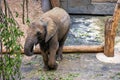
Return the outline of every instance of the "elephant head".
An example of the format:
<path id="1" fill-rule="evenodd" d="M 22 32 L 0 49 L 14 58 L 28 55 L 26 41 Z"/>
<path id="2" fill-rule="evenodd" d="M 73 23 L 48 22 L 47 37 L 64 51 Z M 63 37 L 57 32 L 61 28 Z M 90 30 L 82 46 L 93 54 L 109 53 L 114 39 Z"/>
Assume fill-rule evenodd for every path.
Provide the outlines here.
<path id="1" fill-rule="evenodd" d="M 27 36 L 24 47 L 24 53 L 28 56 L 30 56 L 34 54 L 33 49 L 34 45 L 38 45 L 37 44 L 42 42 L 43 40 L 45 43 L 48 42 L 51 37 L 54 36 L 55 32 L 56 34 L 57 29 L 56 25 L 52 19 L 48 17 L 46 18 L 40 18 L 40 20 L 35 22 L 31 23 L 29 28 L 28 31 Z"/>

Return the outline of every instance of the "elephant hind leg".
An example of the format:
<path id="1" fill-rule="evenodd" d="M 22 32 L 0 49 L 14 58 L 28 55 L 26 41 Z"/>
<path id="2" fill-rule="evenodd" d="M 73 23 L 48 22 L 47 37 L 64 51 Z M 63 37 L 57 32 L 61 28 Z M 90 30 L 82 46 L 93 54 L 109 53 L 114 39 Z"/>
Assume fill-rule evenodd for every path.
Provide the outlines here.
<path id="1" fill-rule="evenodd" d="M 63 59 L 62 52 L 63 46 L 60 46 L 58 50 L 56 55 L 56 59 L 57 61 L 61 61 Z"/>
<path id="2" fill-rule="evenodd" d="M 59 45 L 59 47 L 57 51 L 56 58 L 57 61 L 61 61 L 63 58 L 62 52 L 63 50 L 64 43 L 67 37 L 67 35 L 66 35 L 60 40 Z"/>

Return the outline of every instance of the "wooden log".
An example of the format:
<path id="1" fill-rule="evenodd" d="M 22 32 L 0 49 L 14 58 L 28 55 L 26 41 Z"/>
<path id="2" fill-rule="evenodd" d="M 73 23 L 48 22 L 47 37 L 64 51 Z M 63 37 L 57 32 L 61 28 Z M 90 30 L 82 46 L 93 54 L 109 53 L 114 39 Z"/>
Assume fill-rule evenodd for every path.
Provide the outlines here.
<path id="1" fill-rule="evenodd" d="M 82 46 L 64 46 L 63 51 L 63 52 L 68 53 L 80 53 L 78 52 L 83 53 L 93 53 L 104 52 L 104 46 L 102 45 L 96 45 L 92 46 L 94 45 L 89 46 L 85 45 L 80 45 Z"/>
<path id="2" fill-rule="evenodd" d="M 118 27 L 118 22 L 120 18 L 120 0 L 118 0 L 115 8 L 114 13 L 112 18 L 107 20 L 105 27 L 105 41 L 104 54 L 108 57 L 113 57 L 114 55 L 114 50 L 115 40 L 117 25 Z"/>
<path id="3" fill-rule="evenodd" d="M 60 7 L 60 0 L 50 0 L 52 7 Z"/>
<path id="4" fill-rule="evenodd" d="M 63 53 L 95 53 L 104 52 L 104 46 L 100 45 L 91 46 L 93 45 L 89 46 L 85 45 L 87 46 L 83 45 L 80 45 L 82 46 L 64 46 L 63 51 Z M 37 47 L 34 51 L 35 54 L 40 54 L 40 49 L 38 48 Z M 24 53 L 24 50 L 21 50 L 21 53 Z M 4 51 L 3 49 L 3 53 L 6 53 L 5 49 Z"/>

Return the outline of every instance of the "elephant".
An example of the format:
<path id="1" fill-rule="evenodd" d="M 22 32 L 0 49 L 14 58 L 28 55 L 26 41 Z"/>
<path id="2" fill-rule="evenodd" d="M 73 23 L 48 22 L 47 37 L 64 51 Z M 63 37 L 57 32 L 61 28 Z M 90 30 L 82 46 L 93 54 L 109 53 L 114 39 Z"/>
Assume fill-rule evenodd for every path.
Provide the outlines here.
<path id="1" fill-rule="evenodd" d="M 52 70 L 57 69 L 58 65 L 56 62 L 56 60 L 62 60 L 63 57 L 62 54 L 64 43 L 65 41 L 70 28 L 70 24 L 71 22 L 69 14 L 63 9 L 58 7 L 56 7 L 46 12 L 42 15 L 40 17 L 38 20 L 31 23 L 30 24 L 25 42 L 24 49 L 24 53 L 28 56 L 30 56 L 34 54 L 33 49 L 34 45 L 35 45 L 39 44 L 40 46 L 41 54 L 43 58 L 44 65 L 44 69 L 47 70 Z"/>

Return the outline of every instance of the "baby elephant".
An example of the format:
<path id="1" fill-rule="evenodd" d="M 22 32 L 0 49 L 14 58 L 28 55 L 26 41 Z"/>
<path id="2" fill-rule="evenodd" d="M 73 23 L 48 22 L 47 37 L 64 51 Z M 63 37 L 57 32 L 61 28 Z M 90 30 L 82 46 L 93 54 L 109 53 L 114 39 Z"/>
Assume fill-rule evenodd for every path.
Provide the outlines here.
<path id="1" fill-rule="evenodd" d="M 51 10 L 47 12 L 42 15 L 41 15 L 40 19 L 30 24 L 30 26 L 27 32 L 28 32 L 24 47 L 24 51 L 27 56 L 29 56 L 33 55 L 33 49 L 34 45 L 35 45 L 39 44 L 41 49 L 41 53 L 43 57 L 44 65 L 44 69 L 46 70 L 57 69 L 57 66 L 56 59 L 58 60 L 62 60 L 62 54 L 63 46 L 67 36 L 69 30 L 70 22 L 70 17 L 66 11 L 60 8 L 56 7 Z"/>

